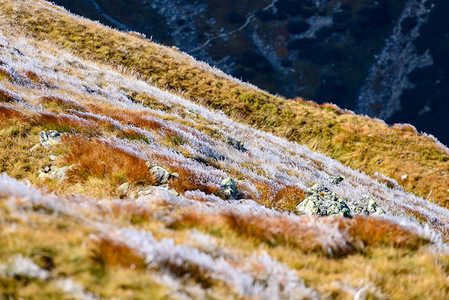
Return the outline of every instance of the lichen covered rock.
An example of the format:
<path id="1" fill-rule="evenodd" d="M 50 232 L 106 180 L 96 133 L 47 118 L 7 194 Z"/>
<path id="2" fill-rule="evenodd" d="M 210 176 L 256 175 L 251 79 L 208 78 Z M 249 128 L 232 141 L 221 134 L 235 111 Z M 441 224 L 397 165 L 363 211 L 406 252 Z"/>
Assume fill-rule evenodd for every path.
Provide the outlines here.
<path id="1" fill-rule="evenodd" d="M 179 178 L 179 175 L 176 173 L 171 173 L 162 167 L 157 165 L 152 164 L 148 162 L 147 161 L 147 165 L 151 174 L 155 176 L 158 185 L 165 185 L 170 178 Z"/>
<path id="2" fill-rule="evenodd" d="M 221 192 L 223 196 L 227 199 L 235 199 L 236 197 L 236 192 L 237 186 L 235 181 L 230 177 L 229 177 L 225 179 L 220 184 L 222 189 Z"/>
<path id="3" fill-rule="evenodd" d="M 343 199 L 335 193 L 331 191 L 321 184 L 317 184 L 308 189 L 308 194 L 309 196 L 305 199 L 297 206 L 297 210 L 302 213 L 313 215 L 322 216 L 340 216 L 347 217 L 351 216 L 351 211 Z"/>
<path id="4" fill-rule="evenodd" d="M 55 144 L 56 144 L 60 143 L 61 137 L 62 134 L 59 132 L 55 130 L 51 130 L 49 131 L 41 131 L 40 134 L 40 145 L 45 147 L 48 148 Z"/>
<path id="5" fill-rule="evenodd" d="M 374 214 L 378 215 L 382 215 L 386 214 L 384 210 L 376 203 L 371 195 L 365 195 L 357 202 L 349 203 L 349 206 L 351 210 L 354 214 L 363 214 L 370 215 Z"/>

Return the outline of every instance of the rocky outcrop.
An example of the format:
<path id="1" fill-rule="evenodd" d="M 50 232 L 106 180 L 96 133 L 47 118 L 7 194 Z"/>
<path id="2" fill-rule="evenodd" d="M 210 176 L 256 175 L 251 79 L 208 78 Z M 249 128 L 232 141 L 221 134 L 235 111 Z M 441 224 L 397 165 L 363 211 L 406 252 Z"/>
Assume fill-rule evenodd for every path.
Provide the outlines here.
<path id="1" fill-rule="evenodd" d="M 297 206 L 297 210 L 302 213 L 319 216 L 334 216 L 351 217 L 351 211 L 342 198 L 335 193 L 331 191 L 322 184 L 317 184 L 308 189 L 308 194 L 309 196 L 305 199 Z"/>
<path id="2" fill-rule="evenodd" d="M 385 211 L 376 203 L 371 195 L 364 195 L 359 201 L 349 202 L 347 204 L 345 200 L 335 193 L 329 190 L 328 188 L 321 184 L 317 184 L 308 189 L 308 197 L 296 207 L 298 212 L 318 216 L 336 216 L 349 217 L 356 214 L 375 215 L 384 215 Z M 331 182 L 341 182 L 343 176 L 332 177 L 334 179 L 338 178 L 338 180 L 334 180 Z"/>
<path id="3" fill-rule="evenodd" d="M 384 210 L 376 203 L 371 195 L 365 195 L 357 202 L 350 203 L 348 204 L 350 209 L 353 214 L 378 215 L 382 215 L 386 214 Z"/>

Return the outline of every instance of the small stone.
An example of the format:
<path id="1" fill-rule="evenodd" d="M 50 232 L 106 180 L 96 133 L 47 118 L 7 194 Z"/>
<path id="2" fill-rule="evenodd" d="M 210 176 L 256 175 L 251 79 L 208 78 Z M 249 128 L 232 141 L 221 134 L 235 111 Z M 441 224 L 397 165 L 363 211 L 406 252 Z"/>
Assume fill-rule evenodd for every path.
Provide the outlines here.
<path id="1" fill-rule="evenodd" d="M 143 197 L 151 195 L 154 193 L 155 187 L 145 187 L 147 188 L 140 189 L 137 193 L 137 197 Z"/>
<path id="2" fill-rule="evenodd" d="M 342 182 L 345 178 L 345 176 L 341 175 L 337 175 L 339 176 L 331 176 L 329 179 L 330 182 L 336 185 L 337 185 Z"/>
<path id="3" fill-rule="evenodd" d="M 148 166 L 150 174 L 154 175 L 157 181 L 157 185 L 165 185 L 170 178 L 179 178 L 179 174 L 177 173 L 171 173 L 162 167 L 157 165 L 151 164 L 150 162 L 146 162 L 147 167 Z"/>
<path id="4" fill-rule="evenodd" d="M 245 152 L 248 150 L 245 147 L 243 142 L 236 140 L 230 137 L 228 137 L 227 140 L 227 144 L 240 151 Z"/>
<path id="5" fill-rule="evenodd" d="M 199 113 L 196 109 L 188 108 L 190 109 L 185 109 L 185 111 L 186 113 L 195 115 L 199 115 Z"/>
<path id="6" fill-rule="evenodd" d="M 61 137 L 61 133 L 55 130 L 52 130 L 48 131 L 41 131 L 40 134 L 40 144 L 45 147 L 48 148 L 55 144 L 58 144 L 60 141 Z"/>
<path id="7" fill-rule="evenodd" d="M 118 191 L 119 191 L 121 196 L 123 196 L 127 194 L 129 190 L 129 184 L 130 183 L 126 182 L 122 184 L 118 187 Z"/>
<path id="8" fill-rule="evenodd" d="M 236 190 L 237 186 L 235 181 L 230 177 L 229 177 L 225 179 L 221 182 L 222 193 L 223 195 L 226 199 L 235 199 L 236 197 Z"/>
<path id="9" fill-rule="evenodd" d="M 52 161 L 55 161 L 57 158 L 57 156 L 55 155 L 49 155 L 49 159 Z"/>
<path id="10" fill-rule="evenodd" d="M 50 179 L 55 179 L 62 182 L 63 181 L 67 178 L 67 171 L 73 169 L 73 165 L 69 166 L 66 166 L 59 168 L 56 166 L 45 166 L 40 172 L 38 176 L 38 178 L 43 179 L 49 178 Z"/>

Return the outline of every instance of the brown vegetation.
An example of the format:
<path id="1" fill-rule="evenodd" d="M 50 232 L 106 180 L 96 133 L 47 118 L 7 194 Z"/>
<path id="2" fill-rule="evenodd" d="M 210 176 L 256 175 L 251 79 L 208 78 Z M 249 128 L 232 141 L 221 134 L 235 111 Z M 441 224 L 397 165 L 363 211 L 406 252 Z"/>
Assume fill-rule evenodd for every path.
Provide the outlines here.
<path id="1" fill-rule="evenodd" d="M 87 108 L 73 100 L 63 98 L 54 96 L 44 96 L 39 99 L 39 101 L 42 105 L 46 106 L 50 106 L 55 105 L 60 107 L 64 109 L 73 109 L 81 111 L 86 111 L 86 109 Z"/>
<path id="2" fill-rule="evenodd" d="M 149 172 L 144 160 L 138 157 L 95 140 L 88 140 L 82 137 L 76 136 L 65 136 L 62 141 L 69 147 L 69 152 L 65 155 L 64 159 L 67 165 L 75 164 L 75 168 L 70 173 L 72 180 L 80 179 L 85 180 L 90 177 L 107 178 L 117 185 L 127 181 L 134 184 L 141 184 L 152 185 L 156 184 L 156 180 Z"/>
<path id="3" fill-rule="evenodd" d="M 101 266 L 102 269 L 113 267 L 121 267 L 135 269 L 145 269 L 146 265 L 145 261 L 135 250 L 130 248 L 124 244 L 104 237 L 99 237 L 94 240 L 94 245 L 91 250 L 90 259 Z"/>

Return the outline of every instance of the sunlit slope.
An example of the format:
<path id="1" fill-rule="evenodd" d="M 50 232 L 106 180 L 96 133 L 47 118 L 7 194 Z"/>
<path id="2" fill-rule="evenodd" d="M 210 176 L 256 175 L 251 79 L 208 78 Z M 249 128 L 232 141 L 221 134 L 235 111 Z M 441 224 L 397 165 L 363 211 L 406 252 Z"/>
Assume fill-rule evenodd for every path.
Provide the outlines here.
<path id="1" fill-rule="evenodd" d="M 80 55 L 81 50 L 65 46 L 68 36 L 60 35 L 58 45 L 1 18 L 0 37 L 0 298 L 91 299 L 127 298 L 224 299 L 334 299 L 373 298 L 377 299 L 448 298 L 449 257 L 447 248 L 449 216 L 447 209 L 403 190 L 395 181 L 378 173 L 374 178 L 297 143 L 258 129 L 195 102 L 224 101 L 226 94 L 194 99 L 189 95 L 200 93 L 201 81 L 209 78 L 226 89 L 256 95 L 272 103 L 280 102 L 285 115 L 289 111 L 343 120 L 346 130 L 371 135 L 368 126 L 400 133 L 377 122 L 347 114 L 338 114 L 333 107 L 320 108 L 308 103 L 290 103 L 244 85 L 177 52 L 122 33 L 111 31 L 93 23 L 83 29 L 71 26 L 71 30 L 92 33 L 81 45 L 86 45 L 97 39 L 96 30 L 104 42 L 115 35 L 123 38 L 122 44 L 142 45 L 142 64 L 136 59 L 135 67 L 165 64 L 166 73 L 171 72 L 169 60 L 180 77 L 181 70 L 190 64 L 191 83 L 198 91 L 162 90 L 158 84 L 118 64 L 103 63 L 91 55 Z M 3 8 L 24 5 L 21 15 L 38 13 L 32 7 L 45 10 L 44 28 L 49 29 L 58 17 L 76 22 L 86 22 L 44 2 L 2 2 Z M 350 215 L 305 212 L 296 207 L 321 197 L 338 208 L 351 209 Z M 241 105 L 253 108 L 253 116 L 241 109 L 241 120 L 262 115 L 243 100 Z M 402 127 L 403 135 L 422 140 L 407 127 Z M 365 120 L 366 128 L 350 125 L 352 121 Z M 384 161 L 393 162 L 388 153 L 379 153 Z M 428 140 L 430 148 L 439 153 L 438 147 Z M 109 48 L 126 53 L 126 48 Z M 143 59 L 150 52 L 154 60 Z M 230 103 L 239 97 L 235 95 L 228 98 Z"/>
<path id="2" fill-rule="evenodd" d="M 183 93 L 185 97 L 223 111 L 230 117 L 305 145 L 332 157 L 354 168 L 362 170 L 369 174 L 380 172 L 397 180 L 405 189 L 426 198 L 432 190 L 430 198 L 446 206 L 448 193 L 446 187 L 449 183 L 448 154 L 429 137 L 421 136 L 408 127 L 390 128 L 382 122 L 341 112 L 332 108 L 320 107 L 300 101 L 289 101 L 274 96 L 232 80 L 199 64 L 183 54 L 140 38 L 106 28 L 96 23 L 74 17 L 41 1 L 1 1 L 1 10 L 3 22 L 9 24 L 21 32 L 30 34 L 37 39 L 56 44 L 77 53 L 85 58 L 106 63 L 120 70 L 126 69 L 161 87 Z M 402 181 L 401 176 L 406 174 L 407 178 Z"/>
<path id="3" fill-rule="evenodd" d="M 4 25 L 9 24 L 22 33 L 27 33 L 39 40 L 45 40 L 75 52 L 83 57 L 108 64 L 119 70 L 127 70 L 161 87 L 181 93 L 187 98 L 225 112 L 229 116 L 258 128 L 306 145 L 310 148 L 328 155 L 353 168 L 359 169 L 369 174 L 380 172 L 397 180 L 405 189 L 426 198 L 431 191 L 430 199 L 447 207 L 449 175 L 449 154 L 431 138 L 417 134 L 413 129 L 406 126 L 389 127 L 382 122 L 364 117 L 352 115 L 327 106 L 318 107 L 300 100 L 290 101 L 279 98 L 233 80 L 198 63 L 183 54 L 132 35 L 115 31 L 95 23 L 72 16 L 41 1 L 20 1 L 1 1 L 1 12 Z"/>

